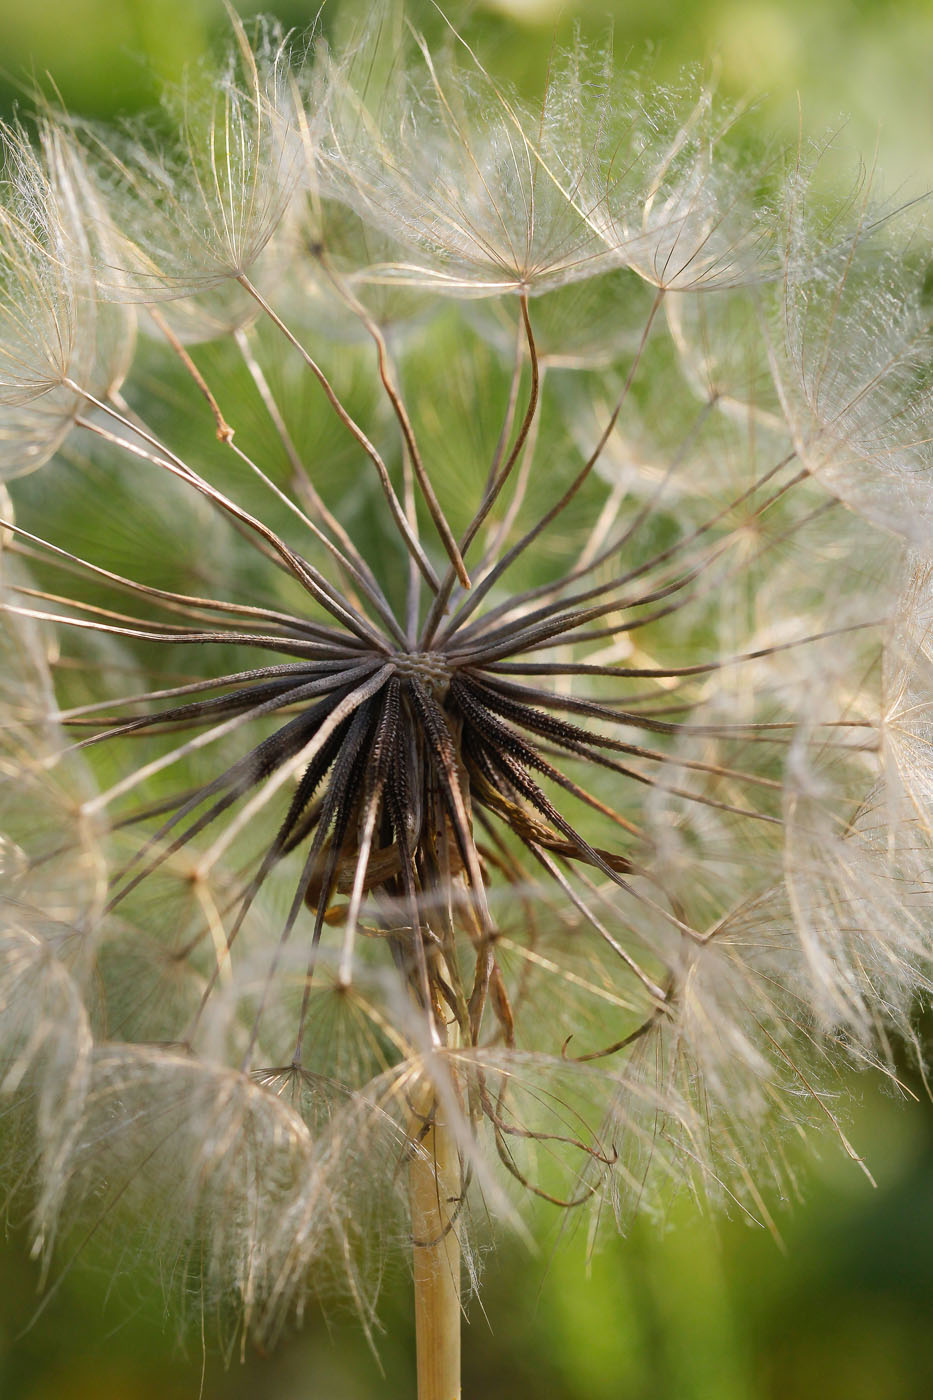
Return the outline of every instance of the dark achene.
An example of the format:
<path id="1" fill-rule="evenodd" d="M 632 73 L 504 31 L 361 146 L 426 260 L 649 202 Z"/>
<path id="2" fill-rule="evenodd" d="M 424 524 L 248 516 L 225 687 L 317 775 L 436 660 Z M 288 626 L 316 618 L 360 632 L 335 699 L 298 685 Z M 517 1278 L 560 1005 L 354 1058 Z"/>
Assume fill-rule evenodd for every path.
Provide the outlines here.
<path id="1" fill-rule="evenodd" d="M 484 856 L 496 854 L 474 838 L 474 820 L 489 829 L 503 823 L 536 860 L 548 853 L 591 865 L 622 886 L 633 865 L 624 854 L 595 847 L 553 806 L 534 775 L 542 775 L 624 826 L 624 820 L 577 785 L 545 757 L 544 744 L 625 773 L 625 767 L 602 751 L 633 752 L 632 748 L 547 712 L 579 706 L 550 692 L 517 686 L 477 664 L 457 670 L 440 653 L 369 654 L 350 645 L 351 659 L 324 658 L 257 669 L 222 678 L 228 693 L 123 720 L 111 715 L 103 732 L 86 743 L 149 729 L 193 730 L 229 717 L 299 711 L 210 783 L 184 797 L 124 871 L 110 907 L 115 906 L 150 873 L 282 766 L 309 753 L 276 836 L 241 898 L 227 943 L 232 945 L 250 903 L 277 862 L 299 847 L 307 852 L 283 936 L 288 937 L 303 903 L 315 911 L 308 981 L 325 924 L 341 924 L 349 947 L 365 895 L 373 896 L 375 921 L 421 1004 L 430 1008 L 439 1037 L 451 1014 L 459 1021 L 463 1043 L 477 1043 L 490 982 L 496 987 L 492 1003 L 508 1044 L 512 1026 L 507 994 L 495 961 L 493 925 L 484 893 Z M 462 930 L 469 931 L 477 955 L 472 987 L 450 986 L 451 960 L 442 958 L 450 889 L 459 890 L 457 915 Z M 605 706 L 589 705 L 587 711 L 613 723 L 619 718 Z M 304 1009 L 295 1047 L 295 1063 L 300 1064 Z M 349 982 L 351 971 L 348 955 L 341 968 Z"/>

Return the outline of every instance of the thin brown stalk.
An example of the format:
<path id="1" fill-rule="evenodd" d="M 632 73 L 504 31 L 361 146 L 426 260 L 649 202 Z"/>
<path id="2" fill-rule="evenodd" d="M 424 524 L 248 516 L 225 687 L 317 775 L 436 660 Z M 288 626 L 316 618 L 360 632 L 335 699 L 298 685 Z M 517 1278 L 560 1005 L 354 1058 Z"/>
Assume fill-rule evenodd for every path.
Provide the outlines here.
<path id="1" fill-rule="evenodd" d="M 462 555 L 426 470 L 409 415 L 395 381 L 384 334 L 367 309 L 354 295 L 343 279 L 333 269 L 323 252 L 320 258 L 322 266 L 341 297 L 356 315 L 376 346 L 380 380 L 400 428 L 409 459 L 429 513 L 446 551 L 457 578 L 463 587 L 470 588 L 470 578 L 463 561 Z"/>
<path id="2" fill-rule="evenodd" d="M 663 290 L 659 290 L 654 301 L 628 374 L 605 427 L 588 459 L 562 495 L 535 524 L 474 586 L 469 597 L 438 639 L 441 645 L 481 603 L 489 591 L 512 564 L 566 508 L 576 496 L 598 461 L 620 416 L 642 357 L 652 327 L 664 296 Z"/>
<path id="3" fill-rule="evenodd" d="M 287 325 L 244 274 L 238 279 L 245 289 L 257 302 L 272 322 L 295 348 L 318 381 L 337 416 L 355 439 L 376 469 L 390 511 L 408 551 L 416 561 L 425 580 L 435 593 L 439 587 L 439 581 L 408 521 L 403 507 L 391 482 L 387 466 L 375 446 L 345 408 L 320 366 Z"/>
<path id="4" fill-rule="evenodd" d="M 340 550 L 335 556 L 343 566 L 344 559 L 350 561 L 385 605 L 389 606 L 371 568 L 354 543 L 349 533 L 329 508 L 317 490 L 298 452 L 264 372 L 250 347 L 246 333 L 238 327 L 234 335 L 239 350 L 290 463 L 296 493 L 304 497 L 307 504 L 339 542 Z M 329 550 L 333 553 L 333 546 L 329 541 L 325 541 Z"/>
<path id="5" fill-rule="evenodd" d="M 519 298 L 531 366 L 531 382 L 528 401 L 523 419 L 510 452 L 486 492 L 472 520 L 461 538 L 460 549 L 464 555 L 484 522 L 520 458 L 535 419 L 538 405 L 540 383 L 537 352 L 528 311 L 528 300 L 525 294 Z M 432 644 L 455 582 L 454 573 L 448 570 L 426 621 L 420 644 L 423 649 L 428 649 Z"/>
<path id="6" fill-rule="evenodd" d="M 99 424 L 79 417 L 76 424 L 116 446 L 177 476 L 191 485 L 221 510 L 252 529 L 275 550 L 292 574 L 323 607 L 359 637 L 379 647 L 383 646 L 382 638 L 372 625 L 347 603 L 318 571 L 292 549 L 270 528 L 235 503 L 195 473 L 159 442 L 134 425 L 127 425 L 157 449 L 155 454 L 108 431 Z M 116 418 L 121 416 L 86 394 L 88 399 Z"/>

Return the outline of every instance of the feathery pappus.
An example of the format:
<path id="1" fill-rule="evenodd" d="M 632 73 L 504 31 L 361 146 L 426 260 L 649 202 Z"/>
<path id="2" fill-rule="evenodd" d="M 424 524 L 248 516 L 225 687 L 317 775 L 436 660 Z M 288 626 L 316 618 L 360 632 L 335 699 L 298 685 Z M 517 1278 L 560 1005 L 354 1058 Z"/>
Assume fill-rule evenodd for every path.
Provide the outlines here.
<path id="1" fill-rule="evenodd" d="M 341 1281 L 368 1317 L 381 1249 L 418 1242 L 431 1215 L 459 1298 L 459 1250 L 472 1270 L 474 1203 L 508 1218 L 527 1196 L 616 1217 L 679 1186 L 732 1199 L 769 1226 L 769 1190 L 791 1178 L 787 1134 L 829 1126 L 852 1155 L 836 1100 L 844 1065 L 886 1062 L 930 984 L 933 640 L 930 318 L 918 260 L 920 213 L 875 211 L 866 187 L 833 211 L 811 191 L 799 154 L 751 156 L 732 136 L 735 117 L 703 84 L 642 85 L 581 45 L 555 59 L 540 104 L 525 106 L 453 31 L 443 59 L 385 13 L 345 47 L 236 23 L 227 63 L 169 98 L 175 146 L 160 123 L 107 133 L 45 110 L 34 137 L 9 129 L 0 221 L 0 465 L 11 482 L 2 499 L 0 1087 L 12 1104 L 10 1142 L 32 1162 L 37 1236 L 48 1249 L 63 1226 L 131 1219 L 173 1258 L 183 1292 L 195 1284 L 269 1337 L 316 1291 Z"/>

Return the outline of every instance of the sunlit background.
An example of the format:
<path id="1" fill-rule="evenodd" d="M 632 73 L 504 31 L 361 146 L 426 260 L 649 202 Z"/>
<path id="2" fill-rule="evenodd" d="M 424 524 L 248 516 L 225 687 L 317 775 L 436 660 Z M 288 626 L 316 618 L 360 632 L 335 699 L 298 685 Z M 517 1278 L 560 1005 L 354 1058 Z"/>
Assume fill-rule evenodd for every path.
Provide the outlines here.
<path id="1" fill-rule="evenodd" d="M 538 1253 L 507 1239 L 487 1256 L 482 1300 L 471 1303 L 465 1339 L 465 1394 L 480 1400 L 773 1400 L 924 1400 L 933 1394 L 933 1105 L 907 1069 L 903 1095 L 865 1075 L 837 1108 L 865 1170 L 828 1137 L 818 1158 L 801 1155 L 800 1201 L 771 1202 L 779 1239 L 741 1217 L 709 1220 L 689 1200 L 675 1201 L 665 1222 L 645 1221 L 589 1258 L 585 1234 L 541 1213 Z M 666 76 L 689 64 L 715 76 L 721 89 L 755 103 L 750 127 L 788 142 L 823 139 L 833 131 L 854 175 L 860 157 L 884 192 L 906 199 L 933 187 L 933 4 L 867 0 L 660 0 L 611 6 L 608 0 L 502 0 L 497 4 L 449 7 L 449 15 L 496 56 L 496 72 L 531 93 L 540 84 L 551 45 L 578 22 L 586 35 L 613 31 L 616 59 Z M 227 1358 L 164 1312 L 158 1282 L 125 1272 L 115 1281 L 87 1249 L 73 1268 L 59 1256 L 43 1292 L 21 1223 L 14 1220 L 0 1252 L 0 1395 L 6 1400 L 213 1400 L 261 1396 L 276 1400 L 353 1400 L 414 1395 L 413 1330 L 405 1275 L 386 1280 L 380 1333 L 370 1348 L 353 1318 L 316 1314 L 269 1358 L 247 1349 Z M 0 106 L 27 111 L 30 87 L 54 84 L 70 109 L 103 119 L 152 103 L 160 80 L 174 78 L 225 29 L 221 0 L 0 0 Z M 445 21 L 427 0 L 413 0 L 408 11 L 415 23 L 436 35 Z M 287 0 L 276 11 L 285 24 L 306 25 L 317 7 Z M 324 24 L 339 30 L 349 6 L 333 3 Z"/>

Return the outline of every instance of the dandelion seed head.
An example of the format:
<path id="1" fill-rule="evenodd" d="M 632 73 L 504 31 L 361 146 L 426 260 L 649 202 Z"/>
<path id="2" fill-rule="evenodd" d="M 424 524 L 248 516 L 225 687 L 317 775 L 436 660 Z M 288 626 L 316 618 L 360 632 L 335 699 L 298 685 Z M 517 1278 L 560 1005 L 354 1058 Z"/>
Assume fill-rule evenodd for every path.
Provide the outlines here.
<path id="1" fill-rule="evenodd" d="M 332 63 L 329 123 L 323 124 L 312 173 L 318 195 L 345 203 L 397 245 L 398 253 L 372 268 L 372 276 L 463 298 L 518 293 L 537 295 L 626 266 L 653 285 L 673 289 L 740 283 L 761 275 L 774 239 L 760 208 L 753 214 L 740 189 L 741 175 L 719 160 L 719 142 L 730 121 L 714 109 L 710 92 L 699 83 L 686 119 L 684 93 L 640 92 L 636 80 L 614 75 L 608 54 L 591 56 L 580 45 L 553 59 L 550 80 L 540 108 L 530 112 L 489 73 L 457 35 L 442 67 L 420 37 L 392 42 L 378 20 L 345 60 Z"/>
<path id="2" fill-rule="evenodd" d="M 139 302 L 169 300 L 211 291 L 246 274 L 266 250 L 286 214 L 300 171 L 303 149 L 290 91 L 286 42 L 280 30 L 272 23 L 261 28 L 254 48 L 238 20 L 226 65 L 217 73 L 192 73 L 182 92 L 166 95 L 166 122 L 176 128 L 172 147 L 160 139 L 163 133 L 127 127 L 117 136 L 86 131 L 84 141 L 97 189 L 111 211 L 112 237 L 97 269 L 101 293 L 118 300 Z"/>
<path id="3" fill-rule="evenodd" d="M 524 108 L 454 35 L 457 64 L 443 64 L 417 36 L 292 56 L 271 27 L 249 48 L 237 22 L 230 68 L 185 91 L 180 159 L 155 145 L 155 130 L 121 140 L 49 122 L 37 156 L 16 147 L 32 187 L 86 213 L 96 284 L 75 295 L 75 325 L 138 302 L 144 341 L 119 317 L 35 392 L 49 406 L 63 383 L 72 395 L 67 449 L 3 511 L 0 852 L 7 887 L 0 978 L 5 1093 L 33 1082 L 37 1234 L 83 1219 L 101 1236 L 141 1217 L 179 1295 L 199 1289 L 267 1340 L 337 1278 L 369 1327 L 385 1258 L 412 1245 L 408 1176 L 432 1165 L 432 1136 L 443 1125 L 458 1161 L 451 1224 L 476 1282 L 485 1210 L 520 1227 L 528 1198 L 624 1220 L 686 1186 L 774 1228 L 770 1200 L 797 1187 L 789 1138 L 829 1128 L 854 1158 L 837 1104 L 846 1064 L 886 1066 L 928 986 L 930 930 L 930 573 L 921 542 L 927 504 L 924 298 L 908 286 L 916 270 L 874 225 L 821 214 L 808 242 L 800 176 L 779 193 L 781 162 L 749 169 L 729 155 L 730 115 L 691 80 L 688 95 L 639 85 L 578 48 L 556 62 L 542 106 Z M 75 266 L 75 241 L 34 235 L 42 278 Z M 16 195 L 3 218 L 40 229 Z"/>
<path id="4" fill-rule="evenodd" d="M 79 401 L 66 382 L 73 370 L 80 374 L 94 356 L 93 318 L 83 314 L 82 302 L 91 287 L 87 251 L 75 257 L 62 231 L 60 209 L 52 184 L 19 132 L 3 131 L 6 197 L 0 222 L 0 273 L 3 346 L 0 355 L 0 462 L 4 476 L 19 475 L 41 466 L 61 445 L 78 410 Z"/>
<path id="5" fill-rule="evenodd" d="M 863 206 L 859 214 L 867 227 L 864 238 L 842 239 L 819 273 L 795 286 L 788 299 L 783 335 L 775 344 L 778 385 L 802 460 L 830 491 L 865 516 L 904 537 L 924 553 L 930 549 L 930 472 L 928 432 L 929 386 L 927 379 L 929 318 L 907 240 L 900 250 L 883 249 L 873 255 L 872 235 L 882 216 Z"/>

